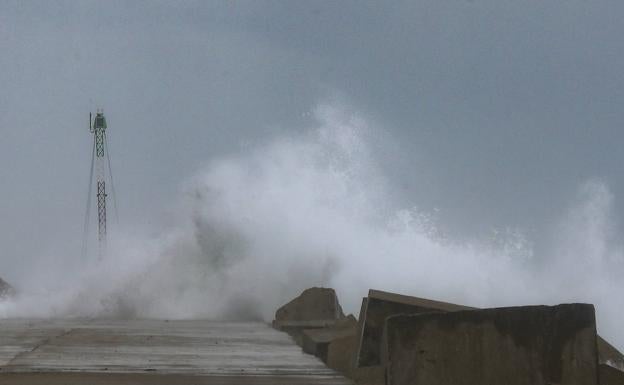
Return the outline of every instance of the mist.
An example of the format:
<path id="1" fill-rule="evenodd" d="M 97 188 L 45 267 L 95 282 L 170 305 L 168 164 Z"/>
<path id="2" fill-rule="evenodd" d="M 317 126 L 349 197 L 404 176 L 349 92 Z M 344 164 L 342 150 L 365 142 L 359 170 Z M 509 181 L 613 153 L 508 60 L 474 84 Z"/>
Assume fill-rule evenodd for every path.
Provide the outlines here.
<path id="1" fill-rule="evenodd" d="M 83 317 L 270 320 L 277 308 L 309 286 L 334 287 L 345 310 L 356 314 L 369 287 L 479 307 L 588 301 L 596 305 L 599 333 L 620 348 L 624 348 L 622 327 L 624 254 L 623 232 L 624 96 L 624 2 L 566 0 L 507 2 L 496 0 L 447 1 L 427 0 L 311 2 L 247 1 L 0 1 L 0 277 L 15 287 L 18 295 L 0 302 L 0 317 Z M 92 139 L 87 126 L 88 113 L 104 108 L 120 219 L 110 210 L 108 255 L 98 262 L 95 226 L 92 222 L 87 257 L 80 255 Z"/>
<path id="2" fill-rule="evenodd" d="M 114 233 L 107 257 L 100 262 L 94 256 L 85 261 L 70 252 L 39 257 L 39 269 L 12 283 L 20 294 L 0 303 L 0 317 L 109 317 L 130 318 L 271 320 L 275 309 L 309 286 L 326 286 L 335 288 L 346 311 L 356 313 L 369 287 L 480 307 L 571 302 L 588 302 L 596 304 L 599 332 L 616 345 L 624 347 L 624 335 L 619 327 L 624 305 L 621 294 L 624 284 L 618 276 L 624 266 L 624 253 L 617 235 L 619 228 L 612 214 L 615 198 L 606 182 L 593 178 L 578 185 L 566 208 L 550 221 L 543 252 L 537 253 L 532 239 L 520 228 L 500 228 L 485 237 L 465 238 L 446 233 L 435 212 L 418 209 L 418 201 L 406 207 L 394 192 L 398 187 L 386 176 L 373 150 L 389 133 L 356 110 L 335 100 L 316 105 L 311 111 L 312 124 L 305 131 L 282 134 L 223 156 L 209 158 L 195 175 L 188 175 L 170 212 L 166 225 L 155 235 Z"/>

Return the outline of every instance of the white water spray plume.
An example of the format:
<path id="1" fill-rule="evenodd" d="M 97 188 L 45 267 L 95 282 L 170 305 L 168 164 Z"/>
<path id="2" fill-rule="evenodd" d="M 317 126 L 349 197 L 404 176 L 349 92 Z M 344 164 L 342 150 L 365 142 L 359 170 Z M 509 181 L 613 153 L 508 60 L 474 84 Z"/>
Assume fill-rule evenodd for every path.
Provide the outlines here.
<path id="1" fill-rule="evenodd" d="M 14 282 L 20 295 L 0 303 L 0 317 L 66 317 L 79 316 L 239 319 L 270 320 L 276 308 L 309 286 L 334 286 L 345 309 L 356 313 L 369 287 L 480 307 L 580 301 L 596 304 L 599 331 L 619 347 L 624 346 L 624 334 L 618 324 L 624 308 L 622 274 L 624 255 L 609 214 L 614 200 L 606 184 L 593 180 L 580 187 L 578 199 L 554 227 L 550 255 L 535 257 L 529 241 L 514 231 L 492 241 L 457 241 L 440 236 L 426 214 L 411 209 L 395 210 L 391 202 L 392 185 L 385 180 L 370 150 L 368 138 L 375 136 L 376 129 L 350 111 L 324 104 L 314 110 L 318 126 L 306 134 L 278 138 L 243 153 L 213 161 L 187 184 L 173 228 L 157 239 L 119 239 L 111 247 L 110 255 L 101 263 L 84 261 L 73 269 L 62 263 L 27 282 Z"/>

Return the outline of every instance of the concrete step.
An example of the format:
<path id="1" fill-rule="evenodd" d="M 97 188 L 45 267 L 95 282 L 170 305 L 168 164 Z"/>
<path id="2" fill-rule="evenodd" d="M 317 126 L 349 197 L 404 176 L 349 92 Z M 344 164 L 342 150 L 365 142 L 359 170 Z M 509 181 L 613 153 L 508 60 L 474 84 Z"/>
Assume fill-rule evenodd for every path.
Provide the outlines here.
<path id="1" fill-rule="evenodd" d="M 84 383 L 96 384 L 103 383 L 164 383 L 165 379 L 175 379 L 175 383 L 211 384 L 216 383 L 263 384 L 267 383 L 320 384 L 350 384 L 348 380 L 326 366 L 315 357 L 303 353 L 287 334 L 275 330 L 263 323 L 251 322 L 220 322 L 200 320 L 186 321 L 146 320 L 95 320 L 83 319 L 61 320 L 6 319 L 0 321 L 0 383 L 52 383 L 55 378 L 59 384 Z"/>

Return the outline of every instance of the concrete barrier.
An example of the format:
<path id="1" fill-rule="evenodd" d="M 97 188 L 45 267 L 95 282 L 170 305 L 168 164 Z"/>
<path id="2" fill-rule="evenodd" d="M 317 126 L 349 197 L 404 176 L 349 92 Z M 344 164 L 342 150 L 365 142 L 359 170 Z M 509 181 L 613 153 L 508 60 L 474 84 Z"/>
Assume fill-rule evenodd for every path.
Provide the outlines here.
<path id="1" fill-rule="evenodd" d="M 334 290 L 330 288 L 323 288 L 314 287 L 305 290 L 297 297 L 278 309 L 275 314 L 275 319 L 272 324 L 274 328 L 286 332 L 294 338 L 298 345 L 302 346 L 303 331 L 309 329 L 319 329 L 333 326 L 336 321 L 345 317 Z"/>
<path id="2" fill-rule="evenodd" d="M 354 383 L 358 385 L 386 385 L 385 372 L 385 367 L 379 366 L 369 366 L 371 367 L 352 368 L 351 376 L 346 376 L 353 380 Z"/>
<path id="3" fill-rule="evenodd" d="M 417 314 L 431 312 L 444 312 L 473 309 L 471 307 L 438 301 L 374 290 L 369 290 L 368 297 L 363 299 L 362 306 L 359 318 L 359 328 L 357 338 L 357 349 L 355 363 L 357 367 L 378 366 L 381 362 L 381 342 L 385 321 L 387 317 L 398 314 Z"/>
<path id="4" fill-rule="evenodd" d="M 335 339 L 330 343 L 328 348 L 327 363 L 328 367 L 337 371 L 346 377 L 352 379 L 356 385 L 385 385 L 385 367 L 380 366 L 358 367 L 354 367 L 354 355 L 356 344 L 356 340 L 355 335 Z"/>
<path id="5" fill-rule="evenodd" d="M 624 355 L 613 346 L 605 340 L 600 336 L 598 336 L 598 345 L 599 363 L 608 365 L 617 369 L 624 372 Z"/>
<path id="6" fill-rule="evenodd" d="M 608 365 L 600 364 L 599 367 L 599 385 L 624 385 L 624 372 L 616 369 Z"/>
<path id="7" fill-rule="evenodd" d="M 329 346 L 334 340 L 345 337 L 355 337 L 357 326 L 357 321 L 353 315 L 349 315 L 348 317 L 338 320 L 331 326 L 320 329 L 304 329 L 302 335 L 302 348 L 305 353 L 314 355 L 321 359 L 324 363 L 328 363 L 328 350 Z"/>
<path id="8" fill-rule="evenodd" d="M 335 320 L 345 317 L 334 290 L 335 289 L 313 287 L 305 290 L 297 297 L 281 307 L 275 312 L 275 321 L 299 321 L 322 320 Z"/>
<path id="9" fill-rule="evenodd" d="M 354 354 L 356 346 L 356 335 L 354 330 L 353 334 L 348 335 L 336 338 L 330 342 L 327 348 L 327 358 L 326 362 L 327 366 L 341 373 L 351 379 L 354 365 Z"/>
<path id="10" fill-rule="evenodd" d="M 386 322 L 382 363 L 386 365 L 387 385 L 473 385 L 494 384 L 517 385 L 596 385 L 598 381 L 598 358 L 594 306 L 587 304 L 566 304 L 555 306 L 530 306 L 412 315 L 400 315 L 389 317 Z"/>
<path id="11" fill-rule="evenodd" d="M 322 329 L 330 327 L 334 325 L 336 321 L 334 320 L 323 320 L 301 321 L 278 321 L 274 320 L 272 323 L 273 328 L 281 331 L 285 332 L 290 335 L 298 346 L 303 347 L 303 334 L 304 330 Z"/>

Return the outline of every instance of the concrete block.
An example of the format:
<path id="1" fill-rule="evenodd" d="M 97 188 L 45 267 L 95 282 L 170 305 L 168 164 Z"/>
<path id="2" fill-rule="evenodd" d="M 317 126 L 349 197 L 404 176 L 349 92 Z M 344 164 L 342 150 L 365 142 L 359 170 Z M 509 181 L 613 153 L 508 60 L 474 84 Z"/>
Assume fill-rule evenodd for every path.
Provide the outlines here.
<path id="1" fill-rule="evenodd" d="M 624 372 L 623 372 L 608 365 L 604 364 L 599 364 L 599 385 L 624 385 Z"/>
<path id="2" fill-rule="evenodd" d="M 339 372 L 349 378 L 353 378 L 354 360 L 354 356 L 357 340 L 356 341 L 355 329 L 354 333 L 346 336 L 336 338 L 330 342 L 327 348 L 327 358 L 326 362 L 327 366 Z"/>
<path id="3" fill-rule="evenodd" d="M 386 385 L 386 368 L 382 366 L 368 366 L 364 368 L 352 368 L 352 376 L 350 377 L 356 385 Z"/>
<path id="4" fill-rule="evenodd" d="M 301 321 L 324 320 L 335 320 L 345 317 L 334 290 L 329 288 L 319 288 L 315 287 L 304 290 L 301 295 L 281 307 L 275 312 L 275 321 Z"/>
<path id="5" fill-rule="evenodd" d="M 302 332 L 302 347 L 304 352 L 317 356 L 324 362 L 328 363 L 328 349 L 331 342 L 339 338 L 346 337 L 355 337 L 357 326 L 357 321 L 353 315 L 349 315 L 349 316 L 337 321 L 330 327 L 319 329 L 307 329 Z"/>
<path id="6" fill-rule="evenodd" d="M 596 385 L 598 381 L 598 354 L 594 307 L 588 304 L 565 304 L 556 306 L 530 306 L 412 315 L 398 315 L 387 318 L 384 335 L 385 345 L 382 362 L 387 366 L 387 385 L 493 385 L 497 384 L 514 385 Z"/>
<path id="7" fill-rule="evenodd" d="M 624 355 L 613 346 L 605 340 L 600 336 L 597 337 L 598 345 L 599 363 L 611 366 L 621 371 L 624 371 Z"/>
<path id="8" fill-rule="evenodd" d="M 356 385 L 386 385 L 385 371 L 385 367 L 379 366 L 369 366 L 371 367 L 353 368 L 350 377 Z"/>
<path id="9" fill-rule="evenodd" d="M 444 312 L 473 309 L 470 307 L 449 303 L 374 290 L 369 290 L 368 297 L 363 299 L 362 306 L 359 318 L 359 327 L 357 341 L 357 350 L 355 362 L 357 367 L 375 366 L 380 365 L 381 345 L 384 324 L 387 317 L 398 314 L 418 314 L 430 312 Z"/>
<path id="10" fill-rule="evenodd" d="M 322 320 L 300 321 L 280 321 L 274 320 L 272 323 L 272 327 L 278 330 L 285 332 L 291 336 L 299 347 L 303 347 L 303 334 L 304 330 L 308 330 L 319 329 L 327 328 L 333 326 L 336 322 L 336 320 Z"/>
<path id="11" fill-rule="evenodd" d="M 301 347 L 303 343 L 303 331 L 307 329 L 318 329 L 333 326 L 336 321 L 345 317 L 334 290 L 330 288 L 321 288 L 313 287 L 305 290 L 297 297 L 277 310 L 275 314 L 275 319 L 272 324 L 274 328 L 286 332 L 293 337 L 296 343 Z"/>

